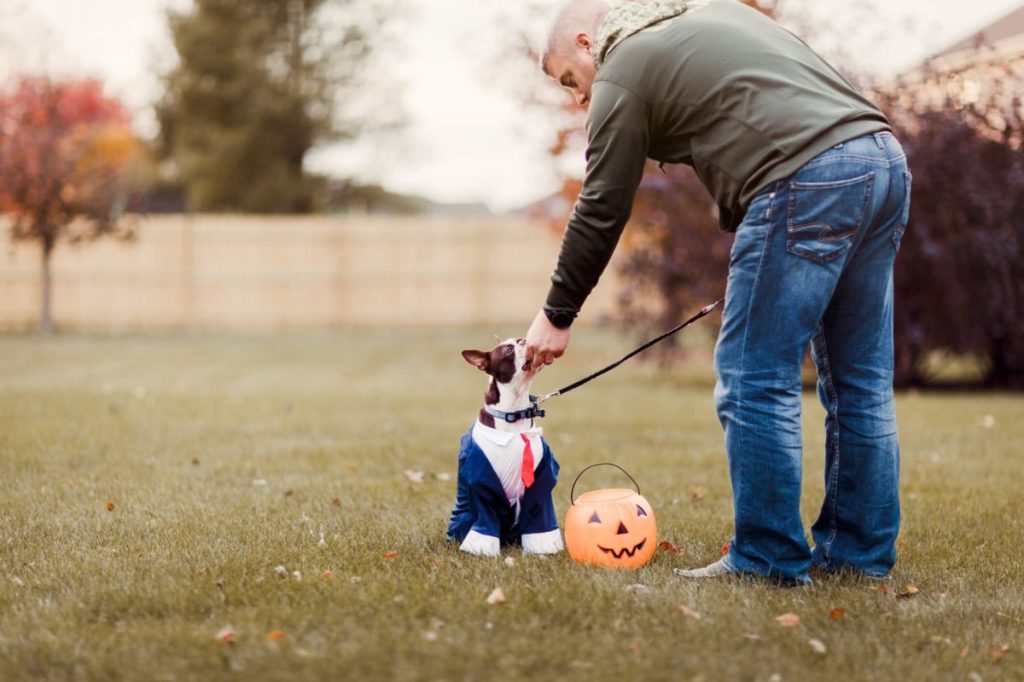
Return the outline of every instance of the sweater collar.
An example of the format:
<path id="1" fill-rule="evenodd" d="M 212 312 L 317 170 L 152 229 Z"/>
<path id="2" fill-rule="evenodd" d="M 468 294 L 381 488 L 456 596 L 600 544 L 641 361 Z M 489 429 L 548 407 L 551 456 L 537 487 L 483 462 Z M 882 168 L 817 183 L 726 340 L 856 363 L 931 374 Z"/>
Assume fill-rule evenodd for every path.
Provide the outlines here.
<path id="1" fill-rule="evenodd" d="M 686 12 L 688 3 L 681 0 L 662 0 L 648 3 L 624 2 L 609 10 L 598 29 L 593 53 L 595 67 L 599 69 L 613 49 L 623 40 L 639 32 L 663 21 L 674 18 Z"/>

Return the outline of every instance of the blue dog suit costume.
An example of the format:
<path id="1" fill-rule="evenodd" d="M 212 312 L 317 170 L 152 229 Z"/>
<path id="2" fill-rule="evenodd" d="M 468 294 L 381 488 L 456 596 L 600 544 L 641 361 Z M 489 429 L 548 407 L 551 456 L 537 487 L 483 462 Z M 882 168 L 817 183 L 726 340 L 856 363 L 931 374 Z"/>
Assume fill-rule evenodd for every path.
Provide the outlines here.
<path id="1" fill-rule="evenodd" d="M 447 532 L 447 539 L 460 543 L 460 549 L 471 553 L 492 556 L 500 555 L 500 546 L 521 545 L 525 553 L 554 553 L 564 549 L 551 496 L 560 468 L 538 426 L 521 433 L 494 430 L 476 421 L 461 438 L 458 462 L 457 496 Z M 533 481 L 524 481 L 522 472 L 524 455 L 534 457 Z"/>

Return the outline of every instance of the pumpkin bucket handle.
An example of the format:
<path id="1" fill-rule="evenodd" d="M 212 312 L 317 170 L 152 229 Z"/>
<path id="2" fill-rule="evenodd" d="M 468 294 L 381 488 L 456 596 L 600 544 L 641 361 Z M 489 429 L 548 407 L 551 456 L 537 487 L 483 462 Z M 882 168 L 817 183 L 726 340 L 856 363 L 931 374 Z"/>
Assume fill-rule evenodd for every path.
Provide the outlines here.
<path id="1" fill-rule="evenodd" d="M 619 465 L 609 462 L 602 462 L 587 466 L 578 474 L 571 488 L 570 497 L 571 505 L 575 505 L 575 498 L 574 491 L 580 477 L 589 469 L 600 466 L 612 466 L 618 469 L 628 477 L 636 488 L 637 494 L 640 494 L 640 490 L 638 485 L 634 478 L 624 469 Z"/>

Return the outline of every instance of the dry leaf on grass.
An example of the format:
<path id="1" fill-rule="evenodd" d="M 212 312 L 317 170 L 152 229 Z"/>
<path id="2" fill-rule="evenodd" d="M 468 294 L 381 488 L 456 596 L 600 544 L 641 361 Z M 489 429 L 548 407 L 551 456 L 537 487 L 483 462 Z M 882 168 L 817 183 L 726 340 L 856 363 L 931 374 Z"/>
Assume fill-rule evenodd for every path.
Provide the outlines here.
<path id="1" fill-rule="evenodd" d="M 647 594 L 651 592 L 651 588 L 649 586 L 641 584 L 631 584 L 624 587 L 625 591 L 637 594 Z"/>
<path id="2" fill-rule="evenodd" d="M 333 506 L 341 507 L 341 499 L 338 497 L 334 497 L 331 502 Z"/>
<path id="3" fill-rule="evenodd" d="M 897 593 L 897 598 L 904 599 L 908 599 L 914 596 L 919 593 L 919 589 L 915 585 L 911 584 L 906 584 L 904 591 Z"/>
<path id="4" fill-rule="evenodd" d="M 277 565 L 274 569 L 275 574 L 281 579 L 286 579 L 288 576 L 288 572 L 286 568 L 282 565 Z"/>
<path id="5" fill-rule="evenodd" d="M 441 472 L 435 474 L 436 479 L 443 482 L 448 482 L 451 478 L 451 474 L 445 472 Z"/>
<path id="6" fill-rule="evenodd" d="M 1008 654 L 1010 650 L 1009 646 L 1005 645 L 1001 647 L 995 648 L 990 648 L 987 654 L 989 659 L 995 662 L 999 661 Z"/>
<path id="7" fill-rule="evenodd" d="M 731 542 L 727 542 L 721 546 L 721 553 L 723 556 L 728 554 L 730 550 L 731 546 Z"/>
<path id="8" fill-rule="evenodd" d="M 827 649 L 824 643 L 817 639 L 809 639 L 808 643 L 815 654 L 824 655 L 827 653 Z"/>
<path id="9" fill-rule="evenodd" d="M 506 566 L 510 567 L 514 567 L 515 565 L 515 560 L 513 557 L 509 556 L 510 557 L 505 557 L 504 562 Z"/>
<path id="10" fill-rule="evenodd" d="M 405 477 L 409 480 L 414 483 L 422 483 L 426 474 L 422 471 L 417 471 L 406 469 L 404 472 Z"/>
<path id="11" fill-rule="evenodd" d="M 280 642 L 287 638 L 287 634 L 282 630 L 276 629 L 278 630 L 273 630 L 267 633 L 266 638 L 267 642 Z"/>
<path id="12" fill-rule="evenodd" d="M 112 502 L 108 501 L 105 506 L 107 510 L 112 512 L 115 508 L 115 504 Z"/>
<path id="13" fill-rule="evenodd" d="M 847 612 L 842 608 L 834 608 L 830 610 L 829 616 L 833 620 L 842 620 L 847 618 Z"/>
<path id="14" fill-rule="evenodd" d="M 700 613 L 685 605 L 681 605 L 680 609 L 685 616 L 692 618 L 696 620 L 701 620 L 702 617 Z"/>
<path id="15" fill-rule="evenodd" d="M 683 554 L 683 548 L 669 541 L 665 540 L 658 544 L 661 549 L 674 554 Z"/>
<path id="16" fill-rule="evenodd" d="M 399 553 L 395 550 L 384 551 L 382 556 L 386 559 L 395 559 Z"/>
<path id="17" fill-rule="evenodd" d="M 966 659 L 969 654 L 970 650 L 969 647 L 964 647 L 960 650 L 959 654 L 959 658 L 962 659 Z"/>
<path id="18" fill-rule="evenodd" d="M 334 576 L 333 572 L 329 569 L 325 570 L 324 569 L 323 575 L 322 573 L 324 579 L 330 581 L 328 580 L 332 580 Z"/>
<path id="19" fill-rule="evenodd" d="M 228 626 L 218 631 L 215 636 L 218 642 L 224 645 L 234 644 L 235 640 L 235 633 L 232 627 Z"/>
<path id="20" fill-rule="evenodd" d="M 493 606 L 505 603 L 506 599 L 504 592 L 500 587 L 496 587 L 485 600 L 488 604 Z"/>
<path id="21" fill-rule="evenodd" d="M 691 488 L 691 500 L 694 502 L 699 502 L 704 499 L 706 492 L 704 488 L 700 486 L 695 486 Z"/>
<path id="22" fill-rule="evenodd" d="M 801 624 L 801 620 L 799 616 L 793 613 L 785 613 L 775 618 L 776 623 L 784 627 L 795 627 Z"/>

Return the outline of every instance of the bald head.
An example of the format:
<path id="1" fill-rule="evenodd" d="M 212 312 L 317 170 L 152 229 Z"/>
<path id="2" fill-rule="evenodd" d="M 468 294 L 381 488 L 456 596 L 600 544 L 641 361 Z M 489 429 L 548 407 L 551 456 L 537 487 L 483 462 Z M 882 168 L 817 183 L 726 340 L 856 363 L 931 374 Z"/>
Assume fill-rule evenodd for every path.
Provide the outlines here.
<path id="1" fill-rule="evenodd" d="M 611 3 L 606 0 L 570 0 L 558 12 L 552 25 L 541 61 L 542 70 L 549 76 L 555 76 L 550 69 L 550 60 L 552 56 L 557 55 L 564 57 L 570 54 L 576 43 L 577 35 L 584 34 L 595 37 L 602 20 L 611 8 Z"/>

